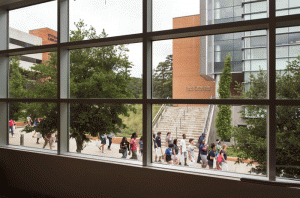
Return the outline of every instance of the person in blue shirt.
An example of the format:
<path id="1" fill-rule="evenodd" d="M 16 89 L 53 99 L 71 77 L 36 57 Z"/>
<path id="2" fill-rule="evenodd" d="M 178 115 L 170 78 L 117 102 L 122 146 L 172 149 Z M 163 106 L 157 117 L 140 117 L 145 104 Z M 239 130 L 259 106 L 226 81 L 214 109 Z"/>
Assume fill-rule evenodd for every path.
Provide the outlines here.
<path id="1" fill-rule="evenodd" d="M 143 136 L 141 136 L 139 142 L 139 151 L 142 155 L 143 153 Z"/>
<path id="2" fill-rule="evenodd" d="M 200 143 L 199 151 L 202 163 L 202 168 L 206 168 L 207 164 L 207 144 L 204 144 L 206 143 L 202 140 Z"/>
<path id="3" fill-rule="evenodd" d="M 167 145 L 169 146 L 165 151 L 164 158 L 166 163 L 167 161 L 168 164 L 172 164 L 172 159 L 171 158 L 173 151 L 173 149 L 171 149 L 175 146 L 172 144 Z"/>
<path id="4" fill-rule="evenodd" d="M 206 133 L 202 133 L 203 134 L 199 137 L 198 141 L 199 145 L 200 148 L 200 145 L 201 141 L 205 141 Z M 200 163 L 201 158 L 200 154 L 201 156 L 200 151 L 200 150 L 198 147 L 199 151 L 197 161 L 197 163 Z"/>

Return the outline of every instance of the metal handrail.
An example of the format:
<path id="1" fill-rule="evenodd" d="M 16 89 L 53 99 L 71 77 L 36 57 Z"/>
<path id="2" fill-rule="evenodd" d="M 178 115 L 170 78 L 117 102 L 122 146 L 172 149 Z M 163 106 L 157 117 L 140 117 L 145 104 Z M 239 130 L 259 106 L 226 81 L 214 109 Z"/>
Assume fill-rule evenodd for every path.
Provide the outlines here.
<path id="1" fill-rule="evenodd" d="M 152 128 L 154 128 L 154 127 L 157 123 L 159 119 L 162 115 L 163 112 L 166 108 L 167 104 L 163 104 L 155 116 L 152 121 Z M 166 98 L 169 99 L 169 97 Z"/>

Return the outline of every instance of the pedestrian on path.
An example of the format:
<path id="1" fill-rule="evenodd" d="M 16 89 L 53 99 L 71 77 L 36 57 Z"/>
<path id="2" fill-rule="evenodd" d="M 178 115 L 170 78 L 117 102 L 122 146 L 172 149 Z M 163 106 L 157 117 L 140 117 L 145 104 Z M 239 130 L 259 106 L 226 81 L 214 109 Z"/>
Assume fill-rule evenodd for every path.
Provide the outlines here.
<path id="1" fill-rule="evenodd" d="M 143 153 L 143 136 L 141 136 L 139 142 L 139 151 L 142 156 Z"/>
<path id="2" fill-rule="evenodd" d="M 227 156 L 227 145 L 225 144 L 222 145 L 222 150 L 220 151 L 220 155 L 222 155 L 222 161 L 221 163 L 222 171 L 228 171 Z"/>
<path id="3" fill-rule="evenodd" d="M 129 148 L 129 142 L 128 142 L 126 137 L 123 137 L 121 142 L 120 145 L 120 149 L 124 150 L 123 151 L 122 154 L 122 158 L 126 158 L 127 157 L 127 153 Z"/>
<path id="4" fill-rule="evenodd" d="M 203 140 L 200 142 L 200 145 L 199 150 L 202 163 L 200 164 L 202 164 L 202 168 L 206 168 L 207 164 L 207 144 L 205 144 Z"/>
<path id="5" fill-rule="evenodd" d="M 173 148 L 173 164 L 175 165 L 179 163 L 178 155 L 179 151 L 179 149 L 177 145 L 177 139 L 174 139 L 173 142 L 174 147 Z"/>
<path id="6" fill-rule="evenodd" d="M 14 138 L 14 130 L 15 122 L 12 118 L 9 122 L 9 128 L 12 135 L 12 138 Z"/>
<path id="7" fill-rule="evenodd" d="M 100 139 L 98 135 L 98 138 L 101 140 L 101 146 L 99 147 L 100 151 L 102 148 L 102 153 L 106 153 L 104 151 L 104 147 L 106 143 L 107 136 L 105 132 L 104 135 L 103 133 L 100 137 Z"/>
<path id="8" fill-rule="evenodd" d="M 161 132 L 158 132 L 157 135 L 155 142 L 156 149 L 155 149 L 156 151 L 155 162 L 157 162 L 157 157 L 159 158 L 158 162 L 162 162 L 161 159 L 162 155 L 161 140 Z"/>
<path id="9" fill-rule="evenodd" d="M 173 138 L 171 136 L 171 132 L 168 132 L 166 138 L 166 148 L 170 147 L 167 145 L 172 144 Z"/>
<path id="10" fill-rule="evenodd" d="M 199 137 L 198 142 L 198 146 L 197 146 L 199 150 L 197 161 L 197 163 L 200 163 L 201 159 L 201 156 L 199 155 L 201 155 L 199 147 L 200 147 L 200 143 L 203 141 L 204 142 L 205 141 L 206 133 L 201 133 L 203 134 Z"/>
<path id="11" fill-rule="evenodd" d="M 211 145 L 211 149 L 212 149 L 208 154 L 208 161 L 209 169 L 213 169 L 213 164 L 214 162 L 212 161 L 216 160 L 215 151 L 216 153 L 216 146 L 213 142 Z"/>
<path id="12" fill-rule="evenodd" d="M 169 144 L 167 149 L 165 151 L 164 156 L 165 162 L 169 163 L 167 164 L 172 164 L 172 159 L 171 158 L 173 151 L 174 144 L 173 146 L 173 144 Z"/>
<path id="13" fill-rule="evenodd" d="M 194 143 L 194 139 L 189 139 L 189 142 L 190 144 L 187 149 L 189 158 L 189 166 L 191 167 L 195 167 L 195 161 L 194 152 L 195 148 Z"/>
<path id="14" fill-rule="evenodd" d="M 133 159 L 137 160 L 137 142 L 136 137 L 137 139 L 137 133 L 133 133 L 131 137 L 130 148 L 131 153 L 132 151 L 132 157 L 129 159 Z M 130 151 L 129 154 L 130 156 Z"/>
<path id="15" fill-rule="evenodd" d="M 49 142 L 50 149 L 52 150 L 52 142 L 51 133 L 47 134 L 49 135 L 44 135 L 44 138 L 45 142 L 43 146 L 44 149 Z"/>
<path id="16" fill-rule="evenodd" d="M 181 158 L 185 159 L 184 160 L 184 166 L 188 166 L 187 163 L 187 151 L 185 139 L 186 139 L 186 135 L 185 134 L 181 135 L 183 136 L 183 138 L 180 142 L 180 150 Z M 181 162 L 178 164 L 181 165 Z"/>

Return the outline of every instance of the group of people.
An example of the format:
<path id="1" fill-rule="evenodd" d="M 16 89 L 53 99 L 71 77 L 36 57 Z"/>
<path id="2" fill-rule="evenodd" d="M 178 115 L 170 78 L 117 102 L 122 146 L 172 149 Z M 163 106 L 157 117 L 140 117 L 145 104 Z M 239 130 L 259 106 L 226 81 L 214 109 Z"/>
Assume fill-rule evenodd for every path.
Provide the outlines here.
<path id="1" fill-rule="evenodd" d="M 170 164 L 177 165 L 177 164 L 186 166 L 195 167 L 196 165 L 195 156 L 195 149 L 198 148 L 199 152 L 197 162 L 201 164 L 202 168 L 206 168 L 208 164 L 209 169 L 217 169 L 225 171 L 228 171 L 227 160 L 227 145 L 225 144 L 221 145 L 222 143 L 218 138 L 216 144 L 211 142 L 210 151 L 205 141 L 205 132 L 201 135 L 196 144 L 194 139 L 189 139 L 189 146 L 186 145 L 186 136 L 187 135 L 183 134 L 181 139 L 179 145 L 177 145 L 178 141 L 177 139 L 173 139 L 170 132 L 167 133 L 166 140 L 166 148 L 164 153 L 161 145 L 161 132 L 158 132 L 156 137 L 153 131 L 153 142 L 155 150 L 155 162 L 161 162 L 162 157 L 166 163 Z M 178 157 L 180 152 L 180 158 Z"/>
<path id="2" fill-rule="evenodd" d="M 130 159 L 134 159 L 136 160 L 138 159 L 138 155 L 142 155 L 143 153 L 143 136 L 140 137 L 139 142 L 137 139 L 138 136 L 137 133 L 133 133 L 130 139 L 132 140 L 129 142 L 128 142 L 126 137 L 123 137 L 121 142 L 120 145 L 119 153 L 122 153 L 122 158 L 127 158 L 127 155 L 132 155 Z"/>

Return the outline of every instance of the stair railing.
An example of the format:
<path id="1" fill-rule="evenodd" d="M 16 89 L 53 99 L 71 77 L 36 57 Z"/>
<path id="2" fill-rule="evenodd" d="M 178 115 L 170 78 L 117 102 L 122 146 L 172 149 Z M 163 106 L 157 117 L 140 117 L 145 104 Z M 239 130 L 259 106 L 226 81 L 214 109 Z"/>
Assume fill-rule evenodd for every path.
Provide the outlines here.
<path id="1" fill-rule="evenodd" d="M 152 121 L 152 128 L 154 128 L 156 124 L 157 124 L 159 119 L 161 119 L 159 118 L 163 116 L 162 115 L 167 106 L 167 104 L 162 104 L 161 108 L 159 110 L 155 116 Z M 166 98 L 169 99 L 169 97 Z"/>
<path id="2" fill-rule="evenodd" d="M 207 116 L 205 121 L 204 126 L 202 133 L 206 133 L 205 143 L 208 143 L 208 139 L 211 126 L 212 116 L 214 109 L 214 105 L 212 104 L 210 104 L 208 109 Z"/>

